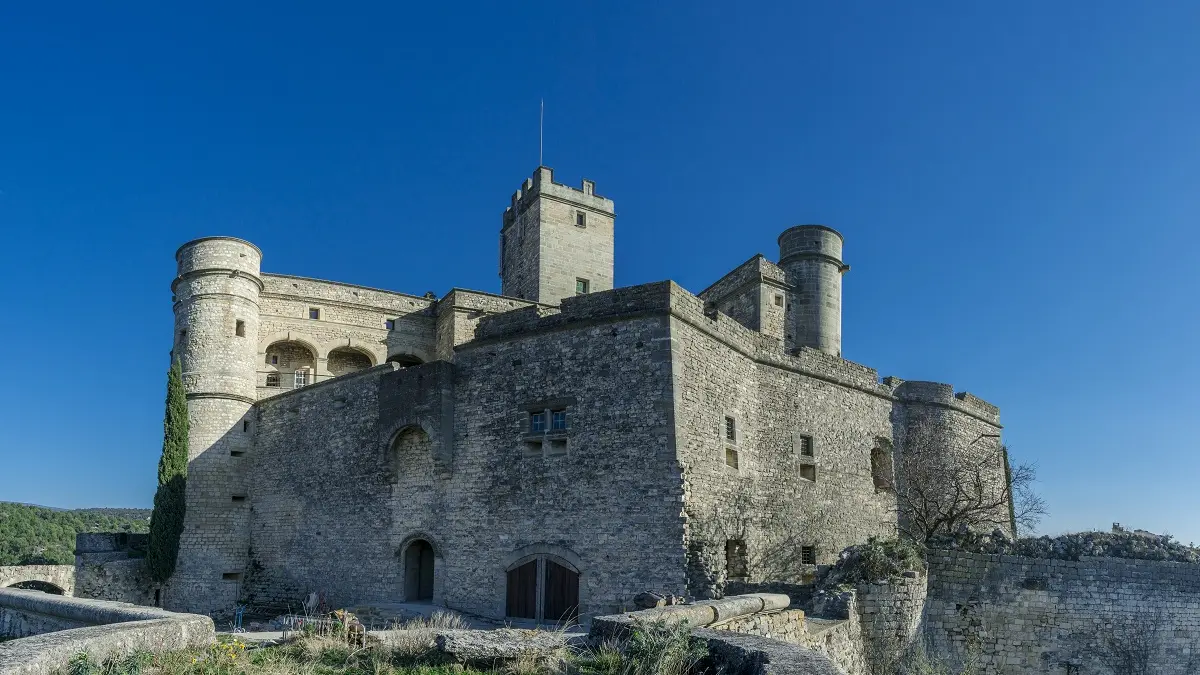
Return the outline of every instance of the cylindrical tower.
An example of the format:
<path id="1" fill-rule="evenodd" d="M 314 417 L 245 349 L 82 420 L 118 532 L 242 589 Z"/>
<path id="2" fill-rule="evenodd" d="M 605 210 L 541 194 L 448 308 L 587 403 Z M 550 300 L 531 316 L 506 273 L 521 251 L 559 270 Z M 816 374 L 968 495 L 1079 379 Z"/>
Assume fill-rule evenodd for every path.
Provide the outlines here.
<path id="1" fill-rule="evenodd" d="M 185 524 L 175 573 L 167 585 L 164 605 L 171 609 L 205 613 L 235 607 L 242 574 L 247 563 L 249 507 L 241 464 L 252 445 L 254 426 L 250 414 L 256 399 L 256 358 L 258 341 L 261 250 L 249 242 L 229 237 L 209 237 L 188 242 L 177 250 L 178 274 L 173 283 L 175 326 L 175 346 L 171 354 L 181 362 L 189 412 L 189 451 Z"/>
<path id="2" fill-rule="evenodd" d="M 789 302 L 790 313 L 787 346 L 789 350 L 805 346 L 815 348 L 832 355 L 841 356 L 841 326 L 842 274 L 850 269 L 842 261 L 843 236 L 834 229 L 821 225 L 798 225 L 785 231 L 779 236 L 780 256 L 779 264 L 785 272 L 788 283 L 792 286 Z"/>

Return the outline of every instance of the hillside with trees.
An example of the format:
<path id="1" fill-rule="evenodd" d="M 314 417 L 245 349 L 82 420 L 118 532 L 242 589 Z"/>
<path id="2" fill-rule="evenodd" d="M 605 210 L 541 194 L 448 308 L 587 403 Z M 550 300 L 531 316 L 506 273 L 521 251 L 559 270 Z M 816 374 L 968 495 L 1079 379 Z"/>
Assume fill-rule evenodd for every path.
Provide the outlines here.
<path id="1" fill-rule="evenodd" d="M 148 529 L 151 511 L 147 509 L 101 508 L 62 510 L 23 504 L 0 502 L 0 565 L 51 564 L 74 564 L 75 534 L 82 532 L 119 532 L 146 533 Z"/>

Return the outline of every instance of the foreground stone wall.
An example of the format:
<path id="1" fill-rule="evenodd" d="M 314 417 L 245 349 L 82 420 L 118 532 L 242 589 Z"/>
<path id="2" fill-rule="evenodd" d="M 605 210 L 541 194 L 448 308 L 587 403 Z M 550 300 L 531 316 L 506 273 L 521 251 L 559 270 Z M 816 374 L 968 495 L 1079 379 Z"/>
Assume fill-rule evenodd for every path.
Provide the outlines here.
<path id="1" fill-rule="evenodd" d="M 153 608 L 135 607 L 127 604 L 65 597 L 33 591 L 0 589 L 0 637 L 16 639 L 0 643 L 0 673 L 7 675 L 47 675 L 67 666 L 71 658 L 80 653 L 86 653 L 95 660 L 102 660 L 110 655 L 123 655 L 137 650 L 160 651 L 202 646 L 211 643 L 215 638 L 213 623 L 208 617 L 173 613 Z"/>
<path id="2" fill-rule="evenodd" d="M 929 586 L 925 609 L 926 632 L 941 652 L 964 657 L 970 652 L 977 654 L 985 673 L 1102 673 L 1103 642 L 1110 638 L 1119 646 L 1131 649 L 1144 640 L 1151 655 L 1150 671 L 1159 675 L 1184 675 L 1190 666 L 1200 666 L 1200 564 L 1106 558 L 1083 558 L 1077 562 L 958 552 L 934 551 L 929 556 Z"/>

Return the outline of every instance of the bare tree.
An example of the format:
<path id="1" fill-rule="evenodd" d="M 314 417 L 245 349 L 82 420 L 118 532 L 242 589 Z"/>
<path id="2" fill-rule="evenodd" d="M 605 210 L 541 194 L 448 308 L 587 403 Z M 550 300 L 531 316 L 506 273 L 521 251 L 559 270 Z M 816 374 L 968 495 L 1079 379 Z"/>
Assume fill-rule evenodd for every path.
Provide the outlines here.
<path id="1" fill-rule="evenodd" d="M 1036 479 L 1035 467 L 1027 463 L 1009 467 L 1007 447 L 973 453 L 969 447 L 957 452 L 946 452 L 940 448 L 920 444 L 904 452 L 900 458 L 901 475 L 896 487 L 897 507 L 900 513 L 900 527 L 903 534 L 917 542 L 926 543 L 938 535 L 950 535 L 964 527 L 972 529 L 1033 530 L 1046 512 L 1045 503 L 1032 489 Z"/>

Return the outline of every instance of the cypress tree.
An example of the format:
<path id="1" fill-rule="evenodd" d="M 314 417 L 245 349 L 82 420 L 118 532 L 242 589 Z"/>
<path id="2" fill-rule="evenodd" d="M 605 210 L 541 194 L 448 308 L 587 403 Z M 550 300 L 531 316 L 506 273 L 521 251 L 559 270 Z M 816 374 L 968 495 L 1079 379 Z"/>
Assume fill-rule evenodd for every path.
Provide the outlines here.
<path id="1" fill-rule="evenodd" d="M 1012 535 L 1014 539 L 1018 536 L 1016 519 L 1015 514 L 1015 496 L 1013 493 L 1013 487 L 1011 470 L 1008 450 L 1006 446 L 1001 446 L 1003 456 L 1005 476 L 1009 499 L 1008 500 L 1008 505 Z"/>
<path id="2" fill-rule="evenodd" d="M 173 573 L 176 565 L 185 512 L 185 491 L 188 455 L 188 411 L 180 361 L 176 360 L 169 369 L 162 453 L 158 467 L 158 483 L 150 525 L 147 564 L 152 577 L 157 582 L 165 582 Z"/>

